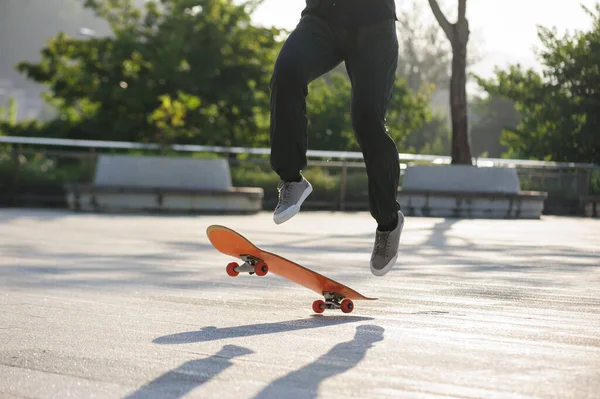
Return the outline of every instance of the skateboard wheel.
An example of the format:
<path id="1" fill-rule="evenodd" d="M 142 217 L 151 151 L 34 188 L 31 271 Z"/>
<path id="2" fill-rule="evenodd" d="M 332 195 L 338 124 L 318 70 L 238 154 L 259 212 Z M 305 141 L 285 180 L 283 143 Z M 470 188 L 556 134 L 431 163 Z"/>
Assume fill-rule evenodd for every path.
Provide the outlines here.
<path id="1" fill-rule="evenodd" d="M 234 269 L 239 266 L 237 263 L 233 262 L 227 265 L 226 270 L 228 275 L 234 277 L 240 274 L 239 273 Z"/>
<path id="2" fill-rule="evenodd" d="M 268 267 L 266 263 L 262 262 L 259 262 L 255 265 L 254 270 L 257 276 L 265 276 L 268 272 Z"/>
<path id="3" fill-rule="evenodd" d="M 313 302 L 312 307 L 313 311 L 316 313 L 323 313 L 325 309 L 325 302 L 321 300 L 317 300 Z"/>
<path id="4" fill-rule="evenodd" d="M 343 299 L 340 305 L 342 312 L 347 313 L 351 313 L 354 308 L 353 302 L 349 299 Z"/>

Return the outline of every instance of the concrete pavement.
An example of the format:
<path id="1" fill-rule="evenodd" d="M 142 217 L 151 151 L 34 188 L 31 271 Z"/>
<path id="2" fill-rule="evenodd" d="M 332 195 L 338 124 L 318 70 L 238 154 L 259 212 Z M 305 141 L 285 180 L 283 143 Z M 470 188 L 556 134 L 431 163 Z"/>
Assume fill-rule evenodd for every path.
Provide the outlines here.
<path id="1" fill-rule="evenodd" d="M 385 277 L 371 276 L 368 265 L 375 226 L 368 213 L 303 212 L 282 226 L 274 225 L 268 212 L 252 216 L 148 216 L 73 214 L 66 211 L 0 210 L 0 398 L 368 398 L 600 398 L 600 220 L 548 217 L 538 220 L 467 220 L 408 218 L 402 240 L 402 249 L 396 268 Z M 204 231 L 209 224 L 222 224 L 237 230 L 259 245 L 344 283 L 366 295 L 379 297 L 379 301 L 356 301 L 353 314 L 332 311 L 316 316 L 310 308 L 316 294 L 273 275 L 227 277 L 224 267 L 231 259 L 211 248 Z"/>

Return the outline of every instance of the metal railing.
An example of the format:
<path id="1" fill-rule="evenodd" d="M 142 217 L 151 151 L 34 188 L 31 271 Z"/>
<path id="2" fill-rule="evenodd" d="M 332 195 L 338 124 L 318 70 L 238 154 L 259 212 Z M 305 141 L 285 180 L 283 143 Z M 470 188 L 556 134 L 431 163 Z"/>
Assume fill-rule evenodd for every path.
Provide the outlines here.
<path id="1" fill-rule="evenodd" d="M 17 157 L 21 154 L 43 154 L 51 156 L 87 159 L 91 166 L 97 155 L 104 152 L 121 151 L 136 151 L 190 153 L 207 153 L 229 155 L 231 162 L 238 162 L 231 155 L 239 155 L 258 156 L 251 160 L 245 158 L 244 162 L 268 164 L 269 148 L 228 147 L 178 144 L 166 145 L 149 143 L 91 140 L 80 140 L 34 137 L 0 136 L 0 143 L 10 144 L 12 157 Z M 589 195 L 593 174 L 600 174 L 600 165 L 585 163 L 553 162 L 529 160 L 488 158 L 473 158 L 474 165 L 481 167 L 516 167 L 523 188 L 527 190 L 540 191 L 563 192 L 563 197 L 574 198 Z M 347 182 L 349 168 L 364 168 L 362 152 L 308 150 L 309 167 L 339 168 L 339 195 L 334 206 L 342 211 L 346 208 Z M 399 158 L 402 172 L 411 164 L 451 164 L 451 156 L 427 155 L 400 153 Z"/>
<path id="2" fill-rule="evenodd" d="M 225 147 L 217 146 L 187 145 L 174 144 L 165 146 L 154 143 L 147 143 L 112 141 L 64 139 L 33 137 L 0 136 L 0 143 L 46 146 L 56 146 L 95 149 L 153 150 L 159 151 L 167 149 L 178 152 L 182 152 L 236 154 L 245 154 L 266 155 L 270 154 L 270 149 L 266 148 Z M 585 169 L 600 169 L 600 165 L 588 163 L 578 163 L 492 158 L 474 158 L 474 165 L 482 167 L 504 166 L 509 167 L 536 167 L 558 169 L 580 168 Z M 362 152 L 338 151 L 308 150 L 307 157 L 349 160 L 363 160 Z M 452 161 L 450 156 L 399 153 L 400 162 L 428 162 L 436 164 L 448 164 Z"/>

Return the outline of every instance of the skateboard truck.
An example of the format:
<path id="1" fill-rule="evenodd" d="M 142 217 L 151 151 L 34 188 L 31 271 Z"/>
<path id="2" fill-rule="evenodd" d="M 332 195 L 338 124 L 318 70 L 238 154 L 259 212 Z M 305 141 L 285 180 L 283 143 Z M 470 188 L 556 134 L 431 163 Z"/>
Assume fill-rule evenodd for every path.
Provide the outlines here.
<path id="1" fill-rule="evenodd" d="M 326 301 L 320 300 L 314 301 L 312 307 L 314 312 L 319 313 L 323 313 L 325 309 L 341 309 L 345 313 L 351 313 L 354 307 L 352 300 L 343 297 L 343 296 L 333 292 L 323 292 L 324 297 Z"/>
<path id="2" fill-rule="evenodd" d="M 254 257 L 250 255 L 241 255 L 240 258 L 245 262 L 241 265 L 238 265 L 238 263 L 234 262 L 228 264 L 226 270 L 228 275 L 233 277 L 237 276 L 241 272 L 246 272 L 250 274 L 255 274 L 258 276 L 265 276 L 268 272 L 268 267 L 266 263 L 260 259 Z"/>

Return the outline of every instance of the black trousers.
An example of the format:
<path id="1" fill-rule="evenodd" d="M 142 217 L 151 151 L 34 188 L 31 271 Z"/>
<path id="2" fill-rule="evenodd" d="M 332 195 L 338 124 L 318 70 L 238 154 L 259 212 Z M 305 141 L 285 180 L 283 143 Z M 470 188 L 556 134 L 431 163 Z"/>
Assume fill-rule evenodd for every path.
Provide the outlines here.
<path id="1" fill-rule="evenodd" d="M 284 44 L 276 61 L 271 82 L 271 111 L 270 128 L 271 150 L 270 160 L 273 170 L 284 180 L 294 180 L 306 166 L 307 136 L 306 99 L 309 83 L 328 72 L 344 61 L 352 85 L 351 102 L 351 117 L 354 133 L 363 155 L 367 171 L 369 200 L 371 215 L 381 225 L 394 219 L 400 207 L 397 201 L 397 192 L 400 172 L 398 151 L 385 126 L 387 106 L 393 89 L 398 59 L 398 45 L 394 20 L 388 19 L 375 24 L 357 27 L 346 27 L 329 23 L 325 20 L 311 15 L 304 15 Z"/>

